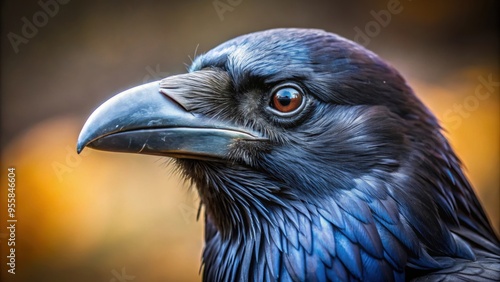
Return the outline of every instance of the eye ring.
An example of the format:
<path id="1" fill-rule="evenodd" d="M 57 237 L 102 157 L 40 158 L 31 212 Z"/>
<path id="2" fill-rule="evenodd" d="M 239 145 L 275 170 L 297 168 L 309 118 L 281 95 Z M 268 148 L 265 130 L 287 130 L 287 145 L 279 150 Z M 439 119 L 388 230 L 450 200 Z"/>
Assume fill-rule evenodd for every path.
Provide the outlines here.
<path id="1" fill-rule="evenodd" d="M 287 84 L 282 84 L 274 88 L 271 92 L 270 107 L 273 112 L 274 113 L 281 116 L 292 116 L 296 114 L 301 111 L 304 107 L 306 98 L 301 88 L 296 85 L 292 83 L 285 83 Z"/>

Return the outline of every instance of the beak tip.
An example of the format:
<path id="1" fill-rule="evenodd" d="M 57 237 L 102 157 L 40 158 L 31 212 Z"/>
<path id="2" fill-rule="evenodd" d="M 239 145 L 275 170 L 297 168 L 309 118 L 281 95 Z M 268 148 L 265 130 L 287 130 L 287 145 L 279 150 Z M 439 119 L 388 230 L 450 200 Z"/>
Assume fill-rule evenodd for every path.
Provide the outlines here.
<path id="1" fill-rule="evenodd" d="M 85 147 L 85 144 L 81 143 L 83 142 L 78 142 L 76 148 L 76 152 L 79 154 L 82 152 Z"/>
<path id="2" fill-rule="evenodd" d="M 87 134 L 84 134 L 85 130 L 82 130 L 79 137 L 77 141 L 76 148 L 76 152 L 79 154 L 83 151 L 85 147 L 86 147 L 91 143 Z"/>

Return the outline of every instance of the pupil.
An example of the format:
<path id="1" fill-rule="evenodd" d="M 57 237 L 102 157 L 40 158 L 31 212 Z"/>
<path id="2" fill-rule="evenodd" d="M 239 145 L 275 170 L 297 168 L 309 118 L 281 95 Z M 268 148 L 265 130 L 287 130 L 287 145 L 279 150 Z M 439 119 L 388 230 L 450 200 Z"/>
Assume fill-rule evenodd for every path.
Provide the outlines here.
<path id="1" fill-rule="evenodd" d="M 280 93 L 280 94 L 278 98 L 279 103 L 283 106 L 287 106 L 291 103 L 292 95 L 289 91 L 281 91 L 285 93 Z"/>
<path id="2" fill-rule="evenodd" d="M 278 99 L 281 105 L 286 106 L 288 106 L 290 104 L 291 100 L 289 96 L 280 96 Z"/>

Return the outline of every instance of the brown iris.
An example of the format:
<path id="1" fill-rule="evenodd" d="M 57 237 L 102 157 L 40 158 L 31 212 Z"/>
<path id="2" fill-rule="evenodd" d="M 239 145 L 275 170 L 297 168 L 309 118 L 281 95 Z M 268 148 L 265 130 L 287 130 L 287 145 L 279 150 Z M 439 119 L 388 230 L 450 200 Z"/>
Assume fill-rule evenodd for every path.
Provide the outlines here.
<path id="1" fill-rule="evenodd" d="M 291 87 L 285 87 L 278 90 L 273 94 L 272 101 L 272 107 L 280 112 L 284 113 L 288 113 L 293 111 L 297 109 L 301 106 L 303 97 L 301 93 L 296 89 Z"/>

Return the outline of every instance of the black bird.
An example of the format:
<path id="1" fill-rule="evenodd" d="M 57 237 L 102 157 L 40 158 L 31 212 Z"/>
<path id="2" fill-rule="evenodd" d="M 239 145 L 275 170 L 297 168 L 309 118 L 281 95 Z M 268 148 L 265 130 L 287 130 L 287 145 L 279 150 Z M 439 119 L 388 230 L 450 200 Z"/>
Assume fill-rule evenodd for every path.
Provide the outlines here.
<path id="1" fill-rule="evenodd" d="M 332 33 L 310 29 L 274 29 L 237 37 L 196 58 L 186 74 L 172 76 L 125 91 L 101 105 L 85 123 L 78 141 L 78 152 L 86 146 L 101 150 L 159 155 L 176 158 L 175 163 L 184 176 L 195 183 L 205 210 L 205 247 L 203 253 L 203 280 L 208 281 L 490 281 L 500 280 L 500 244 L 469 182 L 462 171 L 460 162 L 442 133 L 437 120 L 415 95 L 398 72 L 376 55 L 357 44 Z"/>

